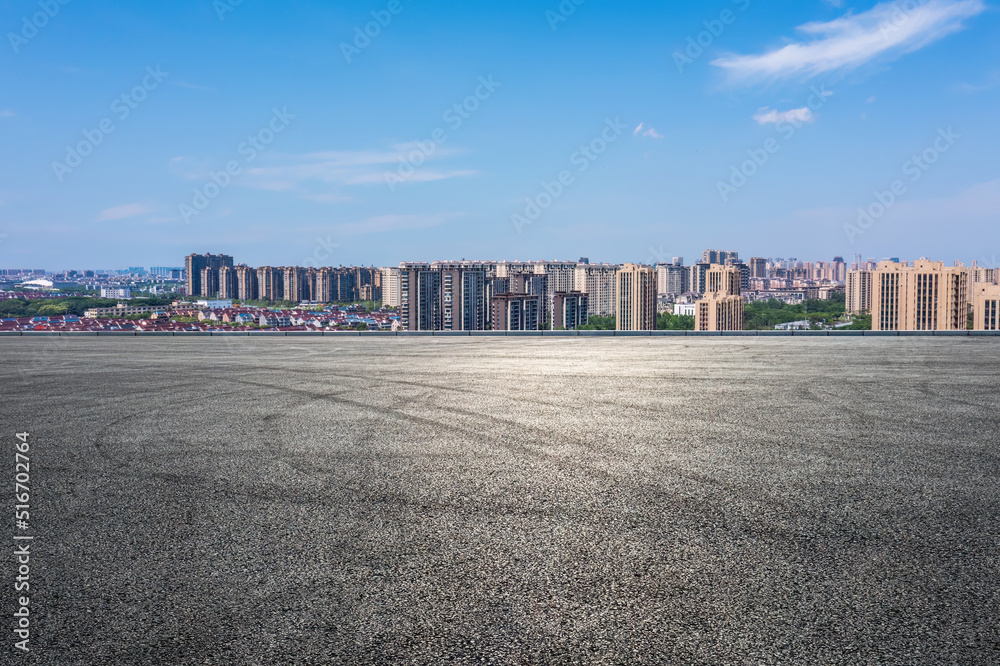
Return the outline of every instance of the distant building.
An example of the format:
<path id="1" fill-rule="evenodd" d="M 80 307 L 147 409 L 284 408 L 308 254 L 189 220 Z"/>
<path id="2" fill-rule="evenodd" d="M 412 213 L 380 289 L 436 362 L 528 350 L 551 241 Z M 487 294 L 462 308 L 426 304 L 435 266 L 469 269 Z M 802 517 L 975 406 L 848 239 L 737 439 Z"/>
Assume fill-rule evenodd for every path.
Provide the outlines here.
<path id="1" fill-rule="evenodd" d="M 589 306 L 588 317 L 596 316 L 607 317 L 616 315 L 615 291 L 616 287 L 616 275 L 620 266 L 611 264 L 578 264 L 575 271 L 575 291 L 580 291 L 588 294 Z"/>
<path id="2" fill-rule="evenodd" d="M 737 331 L 744 329 L 744 301 L 742 297 L 742 275 L 739 267 L 733 266 L 712 265 L 706 273 L 706 292 L 704 298 L 696 302 L 695 323 L 697 331 Z"/>
<path id="3" fill-rule="evenodd" d="M 132 297 L 131 289 L 123 287 L 102 287 L 100 291 L 102 299 L 103 298 L 125 300 L 130 300 Z"/>
<path id="4" fill-rule="evenodd" d="M 670 264 L 660 264 L 656 266 L 657 282 L 657 290 L 658 294 L 674 295 L 675 296 L 689 291 L 689 275 L 687 270 L 682 264 L 672 263 Z"/>
<path id="5" fill-rule="evenodd" d="M 630 264 L 625 264 L 617 271 L 615 296 L 616 310 L 616 331 L 627 331 L 656 330 L 656 300 L 657 294 L 656 275 L 653 268 Z"/>
<path id="6" fill-rule="evenodd" d="M 182 267 L 150 267 L 150 273 L 152 276 L 170 279 L 179 279 L 184 270 Z M 93 277 L 93 275 L 88 275 L 85 277 Z M 93 271 L 87 271 L 91 273 Z"/>
<path id="7" fill-rule="evenodd" d="M 973 307 L 974 317 L 974 330 L 1000 331 L 1000 285 L 983 283 L 977 283 L 975 290 Z"/>
<path id="8" fill-rule="evenodd" d="M 577 262 L 561 261 L 544 261 L 535 263 L 534 270 L 536 276 L 546 276 L 546 292 L 542 306 L 545 311 L 542 315 L 542 321 L 546 321 L 550 315 L 550 311 L 554 306 L 554 297 L 557 292 L 571 292 L 576 290 L 575 281 Z"/>
<path id="9" fill-rule="evenodd" d="M 441 330 L 446 331 L 485 330 L 489 322 L 491 310 L 488 304 L 486 276 L 493 269 L 481 262 L 436 262 L 432 264 L 417 262 L 400 264 L 401 320 L 406 329 L 412 331 Z"/>
<path id="10" fill-rule="evenodd" d="M 400 277 L 400 268 L 381 268 L 382 282 L 382 294 L 383 306 L 391 308 L 396 308 L 400 306 L 401 302 Z"/>
<path id="11" fill-rule="evenodd" d="M 966 330 L 968 322 L 968 274 L 965 268 L 946 268 L 943 263 L 920 259 L 911 266 L 891 261 L 881 261 L 873 275 L 872 330 L 879 331 L 908 330 Z"/>
<path id="12" fill-rule="evenodd" d="M 689 274 L 688 283 L 688 289 L 692 292 L 703 294 L 706 292 L 706 278 L 708 270 L 712 267 L 710 263 L 700 262 L 687 268 Z"/>
<path id="13" fill-rule="evenodd" d="M 217 255 L 206 254 L 202 255 L 193 254 L 186 257 L 185 268 L 187 277 L 186 292 L 189 296 L 197 296 L 214 297 L 218 291 L 218 271 L 223 267 L 233 267 L 233 257 L 221 254 Z M 209 285 L 204 283 L 207 275 Z M 210 291 L 214 287 L 215 291 Z"/>
<path id="14" fill-rule="evenodd" d="M 749 259 L 750 277 L 752 278 L 768 278 L 767 258 L 753 257 Z"/>
<path id="15" fill-rule="evenodd" d="M 269 312 L 260 314 L 258 322 L 261 327 L 277 328 L 282 327 L 289 327 L 292 325 L 290 317 L 277 312 Z"/>
<path id="16" fill-rule="evenodd" d="M 846 314 L 858 314 L 872 311 L 873 272 L 866 270 L 849 270 L 846 276 Z"/>
<path id="17" fill-rule="evenodd" d="M 86 310 L 84 316 L 89 319 L 95 319 L 103 317 L 107 317 L 120 318 L 132 315 L 147 314 L 163 311 L 165 308 L 161 306 L 127 306 L 121 303 L 119 306 L 108 308 L 91 308 Z"/>
<path id="18" fill-rule="evenodd" d="M 224 266 L 218 271 L 219 281 L 218 298 L 230 300 L 238 297 L 237 282 L 237 275 L 235 267 Z"/>
<path id="19" fill-rule="evenodd" d="M 282 300 L 284 290 L 282 274 L 280 270 L 266 266 L 257 268 L 257 272 L 259 296 L 259 300 L 271 302 Z"/>
<path id="20" fill-rule="evenodd" d="M 236 290 L 236 297 L 242 301 L 255 300 L 259 300 L 259 289 L 258 274 L 256 270 L 243 264 L 236 266 L 235 272 Z"/>
<path id="21" fill-rule="evenodd" d="M 701 262 L 709 265 L 716 264 L 724 265 L 728 261 L 738 261 L 739 259 L 738 252 L 733 251 L 715 250 L 705 250 Z"/>
<path id="22" fill-rule="evenodd" d="M 229 309 L 233 307 L 233 303 L 232 300 L 226 299 L 216 299 L 212 300 L 201 300 L 194 303 L 198 308 L 205 309 L 216 310 Z"/>
<path id="23" fill-rule="evenodd" d="M 539 330 L 540 318 L 540 297 L 536 295 L 514 294 L 502 294 L 493 296 L 491 306 L 492 312 L 491 317 L 493 330 L 508 331 L 532 331 Z"/>
<path id="24" fill-rule="evenodd" d="M 676 316 L 695 316 L 697 311 L 697 305 L 696 301 L 691 303 L 675 303 L 673 306 L 673 314 Z"/>
<path id="25" fill-rule="evenodd" d="M 552 330 L 558 329 L 575 330 L 587 325 L 588 321 L 589 298 L 587 294 L 582 292 L 555 292 L 553 299 Z"/>

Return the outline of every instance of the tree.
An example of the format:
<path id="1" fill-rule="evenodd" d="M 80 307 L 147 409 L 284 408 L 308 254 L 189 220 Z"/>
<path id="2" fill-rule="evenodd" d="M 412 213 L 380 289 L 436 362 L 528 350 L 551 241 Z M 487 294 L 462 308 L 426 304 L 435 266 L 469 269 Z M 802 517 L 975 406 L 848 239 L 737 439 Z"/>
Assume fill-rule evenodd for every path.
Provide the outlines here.
<path id="1" fill-rule="evenodd" d="M 588 324 L 579 328 L 579 330 L 615 330 L 616 326 L 615 319 L 614 317 L 607 317 L 593 316 L 589 318 Z"/>
<path id="2" fill-rule="evenodd" d="M 868 313 L 863 313 L 854 316 L 851 325 L 845 328 L 848 330 L 872 330 L 872 316 Z"/>
<path id="3" fill-rule="evenodd" d="M 695 330 L 695 317 L 688 315 L 675 315 L 669 312 L 663 312 L 658 315 L 657 320 L 657 330 Z"/>
<path id="4" fill-rule="evenodd" d="M 358 323 L 355 327 L 355 330 L 360 331 L 368 331 L 369 329 L 368 324 L 364 322 L 360 322 L 362 323 Z"/>

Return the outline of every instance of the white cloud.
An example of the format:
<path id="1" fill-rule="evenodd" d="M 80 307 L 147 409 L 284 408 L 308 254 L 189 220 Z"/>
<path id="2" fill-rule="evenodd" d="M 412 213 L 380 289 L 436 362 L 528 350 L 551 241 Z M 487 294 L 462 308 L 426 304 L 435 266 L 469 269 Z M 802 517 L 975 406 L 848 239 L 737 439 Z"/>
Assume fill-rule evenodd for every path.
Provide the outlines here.
<path id="1" fill-rule="evenodd" d="M 97 218 L 99 222 L 120 220 L 134 217 L 152 212 L 152 209 L 142 204 L 127 204 L 106 209 L 100 212 Z"/>
<path id="2" fill-rule="evenodd" d="M 984 0 L 930 0 L 920 3 L 912 0 L 908 3 L 884 2 L 867 11 L 856 15 L 849 13 L 834 21 L 809 23 L 797 29 L 810 39 L 792 42 L 782 47 L 757 55 L 729 55 L 715 60 L 712 64 L 725 70 L 734 83 L 751 83 L 797 76 L 808 78 L 830 72 L 855 68 L 881 56 L 892 57 L 917 50 L 963 28 L 962 21 L 985 11 Z"/>
<path id="3" fill-rule="evenodd" d="M 665 137 L 652 127 L 648 128 L 645 128 L 644 122 L 640 122 L 640 124 L 634 129 L 633 133 L 634 135 L 657 139 L 663 139 Z"/>
<path id="4" fill-rule="evenodd" d="M 265 154 L 251 167 L 247 168 L 233 181 L 241 187 L 274 192 L 288 193 L 300 199 L 329 204 L 349 201 L 353 198 L 340 189 L 354 186 L 387 185 L 389 181 L 388 173 L 408 183 L 430 182 L 478 175 L 479 171 L 468 169 L 443 169 L 430 163 L 462 154 L 460 150 L 428 141 L 421 144 L 416 142 L 395 144 L 386 150 L 330 151 L 297 155 L 277 154 Z M 187 180 L 204 180 L 210 177 L 212 163 L 208 161 L 201 162 L 185 157 L 176 157 L 170 160 L 169 168 L 177 175 Z"/>
<path id="5" fill-rule="evenodd" d="M 752 117 L 755 121 L 762 125 L 770 123 L 791 123 L 795 125 L 799 125 L 805 123 L 810 123 L 814 121 L 814 116 L 810 108 L 804 106 L 803 108 L 793 109 L 781 112 L 773 109 L 763 109 Z"/>
<path id="6" fill-rule="evenodd" d="M 5 118 L 14 117 L 15 115 L 13 111 L 4 109 L 5 110 L 0 110 L 0 117 Z"/>

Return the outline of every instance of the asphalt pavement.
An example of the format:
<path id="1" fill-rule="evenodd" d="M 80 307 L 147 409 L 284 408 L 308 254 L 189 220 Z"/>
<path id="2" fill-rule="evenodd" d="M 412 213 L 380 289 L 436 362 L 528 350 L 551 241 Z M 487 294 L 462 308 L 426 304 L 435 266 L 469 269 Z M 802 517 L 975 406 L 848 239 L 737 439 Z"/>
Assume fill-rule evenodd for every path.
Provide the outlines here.
<path id="1" fill-rule="evenodd" d="M 327 338 L 0 338 L 0 408 L 8 489 L 14 485 L 15 432 L 30 432 L 30 527 L 20 532 L 9 520 L 6 553 L 18 534 L 32 536 L 30 652 L 14 649 L 16 560 L 2 558 L 3 664 L 102 664 L 990 664 L 1000 662 L 1000 338 Z"/>

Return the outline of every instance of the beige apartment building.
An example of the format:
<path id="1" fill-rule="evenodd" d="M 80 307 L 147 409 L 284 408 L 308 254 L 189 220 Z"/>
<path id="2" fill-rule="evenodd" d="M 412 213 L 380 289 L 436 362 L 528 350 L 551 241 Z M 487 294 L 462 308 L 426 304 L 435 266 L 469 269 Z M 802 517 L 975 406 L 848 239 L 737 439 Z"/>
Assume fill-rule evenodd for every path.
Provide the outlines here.
<path id="1" fill-rule="evenodd" d="M 915 262 L 913 266 L 889 261 L 880 262 L 873 275 L 872 312 L 872 330 L 880 331 L 965 330 L 967 326 L 969 295 L 969 272 L 963 267 L 946 267 L 943 263 L 922 259 Z"/>
<path id="2" fill-rule="evenodd" d="M 866 270 L 851 270 L 847 272 L 846 289 L 846 314 L 859 314 L 872 311 L 873 272 Z"/>
<path id="3" fill-rule="evenodd" d="M 744 302 L 741 293 L 741 271 L 735 266 L 712 265 L 707 271 L 705 277 L 705 296 L 695 303 L 695 325 L 697 331 L 741 331 L 744 326 Z"/>
<path id="4" fill-rule="evenodd" d="M 579 264 L 575 271 L 575 291 L 581 291 L 588 294 L 589 306 L 588 316 L 599 316 L 606 317 L 615 315 L 616 297 L 616 276 L 620 266 L 611 264 Z"/>
<path id="5" fill-rule="evenodd" d="M 976 284 L 973 309 L 974 313 L 974 330 L 981 331 L 1000 331 L 1000 285 L 992 284 Z"/>
<path id="6" fill-rule="evenodd" d="M 633 264 L 624 264 L 616 273 L 615 301 L 616 305 L 616 331 L 656 330 L 656 320 L 657 281 L 655 269 Z"/>
<path id="7" fill-rule="evenodd" d="M 382 299 L 385 307 L 394 308 L 399 307 L 402 301 L 400 288 L 401 282 L 400 269 L 392 267 L 381 268 L 382 280 Z"/>

